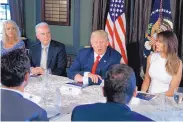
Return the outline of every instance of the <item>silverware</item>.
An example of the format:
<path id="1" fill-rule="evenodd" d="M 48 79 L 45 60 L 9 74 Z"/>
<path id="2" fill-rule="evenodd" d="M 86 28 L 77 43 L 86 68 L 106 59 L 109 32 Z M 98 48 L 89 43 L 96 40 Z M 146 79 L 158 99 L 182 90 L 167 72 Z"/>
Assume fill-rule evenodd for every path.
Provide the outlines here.
<path id="1" fill-rule="evenodd" d="M 57 114 L 52 116 L 48 118 L 50 120 L 59 116 L 60 114 L 61 113 L 57 113 Z"/>

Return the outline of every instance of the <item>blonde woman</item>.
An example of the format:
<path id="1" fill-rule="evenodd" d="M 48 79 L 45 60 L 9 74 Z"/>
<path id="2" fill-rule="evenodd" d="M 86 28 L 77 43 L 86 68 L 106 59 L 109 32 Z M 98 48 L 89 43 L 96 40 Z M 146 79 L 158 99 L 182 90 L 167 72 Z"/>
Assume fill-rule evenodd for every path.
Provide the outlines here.
<path id="1" fill-rule="evenodd" d="M 178 56 L 177 57 L 178 47 L 178 41 L 176 35 L 171 31 L 163 31 L 165 32 L 160 32 L 157 37 L 156 48 L 156 52 L 150 55 L 147 60 L 147 66 L 145 78 L 143 82 L 141 91 L 152 93 L 164 93 L 168 96 L 173 96 L 174 92 L 174 91 L 179 85 L 181 80 L 182 74 L 182 63 Z"/>
<path id="2" fill-rule="evenodd" d="M 10 20 L 8 20 L 4 22 L 3 25 L 2 35 L 1 48 L 1 56 L 4 55 L 9 52 L 15 49 L 21 48 L 25 48 L 25 44 L 24 43 L 21 39 L 20 33 L 19 29 L 17 25 L 14 21 Z"/>

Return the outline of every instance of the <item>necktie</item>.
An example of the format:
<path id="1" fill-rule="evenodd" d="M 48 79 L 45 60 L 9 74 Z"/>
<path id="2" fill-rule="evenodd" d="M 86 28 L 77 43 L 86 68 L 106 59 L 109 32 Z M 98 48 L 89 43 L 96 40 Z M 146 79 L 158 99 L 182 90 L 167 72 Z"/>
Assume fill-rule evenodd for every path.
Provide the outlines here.
<path id="1" fill-rule="evenodd" d="M 41 67 L 45 69 L 47 69 L 47 47 L 43 47 L 42 50 L 41 63 Z"/>
<path id="2" fill-rule="evenodd" d="M 97 68 L 100 58 L 99 54 L 96 58 L 96 60 L 93 65 L 92 68 L 92 74 L 95 74 Z"/>

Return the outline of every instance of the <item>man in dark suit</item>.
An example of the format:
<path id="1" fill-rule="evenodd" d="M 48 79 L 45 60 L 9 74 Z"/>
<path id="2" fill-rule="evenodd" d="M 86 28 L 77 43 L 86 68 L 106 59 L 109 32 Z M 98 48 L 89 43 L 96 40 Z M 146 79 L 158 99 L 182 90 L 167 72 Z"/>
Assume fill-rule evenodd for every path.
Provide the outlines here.
<path id="1" fill-rule="evenodd" d="M 67 74 L 69 78 L 73 79 L 78 82 L 82 82 L 84 84 L 90 84 L 88 85 L 96 84 L 100 84 L 104 77 L 105 73 L 111 65 L 115 64 L 119 64 L 121 60 L 121 55 L 115 50 L 108 46 L 109 42 L 108 41 L 108 37 L 107 33 L 103 30 L 96 30 L 98 31 L 94 31 L 91 35 L 91 40 L 90 40 L 92 48 L 87 48 L 81 49 L 78 55 L 73 63 L 69 69 Z"/>
<path id="2" fill-rule="evenodd" d="M 1 92 L 1 121 L 48 121 L 47 114 L 45 110 L 44 110 L 34 103 L 24 98 L 23 95 L 24 89 L 28 82 L 30 68 L 30 64 L 29 59 L 26 54 L 24 50 L 20 49 L 17 49 L 1 57 L 1 85 L 2 83 Z"/>
<path id="3" fill-rule="evenodd" d="M 51 36 L 49 27 L 47 23 L 43 22 L 42 22 L 37 25 L 36 26 L 36 35 L 40 42 L 37 43 L 30 47 L 29 56 L 31 63 L 31 73 L 36 75 L 40 74 L 44 74 L 47 69 L 51 69 L 51 73 L 55 75 L 64 76 L 66 76 L 66 72 L 67 58 L 66 54 L 65 45 L 59 42 L 57 42 L 53 40 L 51 40 Z"/>
<path id="4" fill-rule="evenodd" d="M 135 75 L 132 69 L 128 66 L 124 64 L 117 64 L 115 65 L 114 65 L 107 71 L 103 89 L 104 93 L 105 94 L 103 95 L 107 97 L 107 102 L 105 103 L 99 103 L 84 105 L 78 106 L 73 110 L 72 115 L 72 121 L 150 121 L 152 120 L 142 115 L 132 111 L 130 109 L 127 105 L 130 101 L 133 95 L 136 94 L 136 80 Z"/>

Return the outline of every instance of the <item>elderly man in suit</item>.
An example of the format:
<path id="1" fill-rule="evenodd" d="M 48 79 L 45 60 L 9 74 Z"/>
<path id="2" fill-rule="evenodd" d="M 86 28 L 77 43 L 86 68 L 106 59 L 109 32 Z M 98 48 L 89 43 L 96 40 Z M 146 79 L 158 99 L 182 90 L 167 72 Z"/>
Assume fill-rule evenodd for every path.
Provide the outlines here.
<path id="1" fill-rule="evenodd" d="M 100 84 L 104 77 L 105 72 L 106 72 L 111 65 L 115 64 L 119 64 L 121 60 L 121 55 L 115 50 L 108 46 L 109 45 L 107 33 L 103 30 L 98 30 L 96 31 L 92 32 L 90 41 L 91 43 L 91 48 L 85 48 L 80 50 L 78 55 L 75 60 L 71 66 L 68 71 L 68 77 L 78 82 L 82 82 L 84 84 L 90 84 L 88 85 L 96 84 Z"/>
<path id="2" fill-rule="evenodd" d="M 26 54 L 24 50 L 20 49 L 17 49 L 1 57 L 1 85 L 2 83 L 1 92 L 1 121 L 48 121 L 47 114 L 45 110 L 44 110 L 34 103 L 24 98 L 23 95 L 24 89 L 28 82 L 30 68 L 30 64 L 29 59 Z"/>
<path id="3" fill-rule="evenodd" d="M 152 121 L 152 120 L 142 115 L 132 111 L 130 109 L 127 105 L 130 101 L 132 97 L 132 96 L 136 94 L 136 80 L 135 75 L 132 69 L 128 66 L 124 64 L 117 64 L 115 65 L 114 65 L 107 71 L 103 89 L 104 93 L 104 96 L 108 97 L 107 98 L 107 102 L 105 103 L 99 103 L 84 105 L 78 106 L 73 110 L 72 115 L 72 121 Z"/>
<path id="4" fill-rule="evenodd" d="M 37 43 L 30 47 L 29 56 L 31 63 L 31 73 L 35 75 L 42 74 L 44 74 L 47 69 L 51 69 L 51 73 L 55 75 L 64 76 L 66 76 L 66 72 L 67 58 L 66 54 L 65 45 L 56 41 L 52 40 L 51 41 L 51 36 L 49 27 L 47 23 L 43 22 L 42 22 L 36 25 L 36 35 L 40 42 Z"/>

